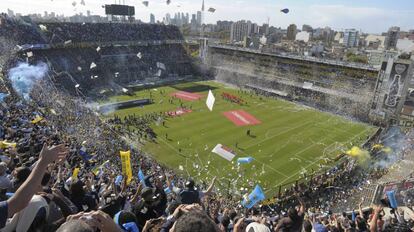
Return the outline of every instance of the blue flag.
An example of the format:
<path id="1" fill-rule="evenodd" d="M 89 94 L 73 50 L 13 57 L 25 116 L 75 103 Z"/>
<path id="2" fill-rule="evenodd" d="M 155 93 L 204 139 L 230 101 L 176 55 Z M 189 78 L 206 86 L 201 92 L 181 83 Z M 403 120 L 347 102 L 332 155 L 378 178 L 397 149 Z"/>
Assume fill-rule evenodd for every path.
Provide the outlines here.
<path id="1" fill-rule="evenodd" d="M 128 223 L 122 224 L 122 225 L 127 232 L 139 232 L 139 230 L 135 222 L 130 222 Z"/>
<path id="2" fill-rule="evenodd" d="M 168 187 L 167 186 L 164 190 L 164 191 L 167 195 L 171 193 L 172 193 L 171 189 Z"/>
<path id="3" fill-rule="evenodd" d="M 396 199 L 395 194 L 395 190 L 391 190 L 393 191 L 387 191 L 386 194 L 392 208 L 394 209 L 398 208 L 397 200 Z"/>
<path id="4" fill-rule="evenodd" d="M 0 102 L 3 102 L 5 98 L 9 96 L 9 94 L 3 93 L 0 92 Z"/>
<path id="5" fill-rule="evenodd" d="M 85 151 L 81 149 L 79 152 L 79 154 L 80 154 L 82 158 L 85 162 L 90 160 L 92 157 L 91 155 L 90 155 Z"/>
<path id="6" fill-rule="evenodd" d="M 121 183 L 123 178 L 122 175 L 118 175 L 115 180 L 115 184 L 117 185 L 121 185 L 119 184 Z"/>
<path id="7" fill-rule="evenodd" d="M 146 186 L 145 181 L 145 176 L 141 169 L 139 169 L 138 176 L 138 177 L 140 181 L 143 185 L 145 187 Z"/>
<path id="8" fill-rule="evenodd" d="M 238 164 L 247 164 L 252 162 L 253 160 L 253 158 L 251 157 L 241 157 L 243 158 L 238 158 L 237 161 Z"/>
<path id="9" fill-rule="evenodd" d="M 352 221 L 355 222 L 356 218 L 356 214 L 353 210 L 352 215 Z"/>
<path id="10" fill-rule="evenodd" d="M 242 201 L 241 205 L 249 209 L 259 202 L 264 200 L 265 199 L 265 195 L 262 189 L 259 185 L 256 185 L 255 189 Z"/>

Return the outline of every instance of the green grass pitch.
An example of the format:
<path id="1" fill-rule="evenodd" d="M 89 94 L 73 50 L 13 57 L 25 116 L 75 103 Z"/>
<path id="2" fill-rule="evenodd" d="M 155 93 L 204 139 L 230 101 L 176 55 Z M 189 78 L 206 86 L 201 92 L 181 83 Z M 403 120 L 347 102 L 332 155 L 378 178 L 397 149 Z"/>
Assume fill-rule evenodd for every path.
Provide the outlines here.
<path id="1" fill-rule="evenodd" d="M 119 110 L 114 113 L 122 117 L 129 114 L 141 115 L 151 112 L 161 112 L 172 111 L 179 108 L 179 101 L 175 100 L 174 105 L 169 103 L 169 94 L 180 90 L 200 93 L 204 96 L 200 101 L 190 102 L 182 101 L 187 106 L 192 106 L 193 112 L 179 117 L 167 119 L 165 127 L 154 123 L 153 127 L 158 136 L 157 143 L 146 142 L 142 149 L 161 163 L 185 175 L 190 175 L 199 180 L 209 181 L 213 176 L 219 176 L 218 190 L 225 188 L 237 193 L 242 187 L 250 189 L 254 184 L 259 184 L 267 191 L 276 190 L 278 185 L 289 183 L 300 177 L 302 172 L 319 169 L 325 158 L 335 158 L 339 152 L 339 147 L 349 148 L 353 145 L 359 145 L 376 129 L 369 125 L 352 121 L 332 114 L 323 112 L 287 101 L 241 93 L 237 90 L 216 82 L 194 82 L 137 91 L 134 96 L 117 96 L 110 98 L 109 102 L 114 102 L 135 99 L 150 98 L 150 93 L 154 100 L 154 104 L 142 107 Z M 244 110 L 263 122 L 258 125 L 237 127 L 221 113 L 239 109 Z M 219 143 L 228 146 L 236 152 L 237 156 L 230 162 L 211 152 L 214 146 Z M 223 100 L 220 96 L 222 92 L 230 93 L 239 96 L 248 103 L 245 107 Z M 213 112 L 209 111 L 205 105 L 208 89 L 212 89 L 216 99 Z M 238 157 L 252 156 L 255 160 L 251 163 L 238 166 L 236 161 Z M 255 137 L 250 137 L 245 134 L 249 128 Z M 164 95 L 160 95 L 160 90 L 166 91 Z M 180 171 L 180 165 L 185 169 Z M 168 141 L 164 134 L 168 134 Z"/>

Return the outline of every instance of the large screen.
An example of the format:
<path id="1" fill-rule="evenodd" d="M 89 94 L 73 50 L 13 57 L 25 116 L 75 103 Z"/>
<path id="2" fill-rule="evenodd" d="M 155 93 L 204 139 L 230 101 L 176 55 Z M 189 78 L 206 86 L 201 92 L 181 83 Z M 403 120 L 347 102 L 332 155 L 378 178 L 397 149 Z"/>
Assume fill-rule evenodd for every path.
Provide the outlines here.
<path id="1" fill-rule="evenodd" d="M 127 16 L 131 16 L 135 15 L 135 9 L 133 6 L 121 5 L 112 4 L 110 5 L 105 5 L 105 14 L 108 15 L 118 15 Z"/>

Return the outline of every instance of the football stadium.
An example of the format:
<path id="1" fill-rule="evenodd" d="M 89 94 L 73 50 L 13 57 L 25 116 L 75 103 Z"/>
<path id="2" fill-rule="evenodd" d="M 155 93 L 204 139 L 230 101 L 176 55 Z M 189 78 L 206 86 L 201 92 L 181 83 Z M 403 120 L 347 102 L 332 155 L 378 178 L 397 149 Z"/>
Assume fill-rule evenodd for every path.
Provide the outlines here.
<path id="1" fill-rule="evenodd" d="M 333 34 L 327 42 L 315 35 L 326 36 L 326 31 L 311 30 L 318 46 L 326 42 L 330 47 L 319 54 L 340 48 L 348 59 L 316 55 L 313 45 L 311 55 L 293 47 L 307 47 L 306 42 L 292 42 L 292 31 L 301 36 L 307 35 L 308 26 L 298 33 L 292 25 L 283 30 L 272 27 L 276 32 L 270 33 L 269 24 L 248 27 L 257 37 L 245 36 L 241 42 L 237 40 L 245 22 L 216 22 L 230 33 L 231 41 L 215 38 L 208 24 L 203 23 L 204 13 L 215 14 L 216 8 L 206 8 L 203 0 L 202 10 L 190 20 L 189 15 L 179 14 L 173 19 L 166 16 L 162 22 L 156 22 L 151 13 L 151 24 L 135 19 L 135 7 L 119 3 L 101 6 L 106 16 L 77 14 L 68 18 L 16 15 L 10 10 L 0 16 L 0 231 L 129 231 L 219 231 L 224 232 L 295 231 L 413 231 L 414 225 L 414 80 L 414 58 L 396 45 L 374 65 L 356 61 L 366 47 L 380 46 L 381 39 L 350 48 L 351 32 L 368 40 L 371 36 L 352 30 L 339 31 L 342 41 L 336 46 Z M 390 28 L 382 44 L 392 44 L 395 28 Z M 414 32 L 399 33 L 405 45 Z M 73 1 L 72 8 L 89 6 L 83 1 Z M 141 5 L 147 8 L 156 7 L 158 3 L 143 1 Z M 280 17 L 295 13 L 287 8 L 280 10 Z M 284 52 L 289 46 L 301 52 Z M 178 4 L 164 1 L 162 5 Z M 187 23 L 177 23 L 184 18 Z"/>

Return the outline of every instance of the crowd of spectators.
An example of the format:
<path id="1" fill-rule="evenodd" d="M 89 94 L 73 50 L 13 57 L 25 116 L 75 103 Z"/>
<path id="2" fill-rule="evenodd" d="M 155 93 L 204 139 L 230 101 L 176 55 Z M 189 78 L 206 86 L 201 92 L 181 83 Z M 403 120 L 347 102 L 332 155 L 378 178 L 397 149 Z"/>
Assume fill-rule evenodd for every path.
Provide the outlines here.
<path id="1" fill-rule="evenodd" d="M 32 102 L 21 102 L 16 95 L 7 98 L 1 105 L 1 129 L 0 141 L 8 141 L 1 147 L 0 182 L 3 201 L 0 208 L 2 217 L 0 221 L 5 231 L 35 231 L 36 229 L 46 231 L 93 231 L 97 228 L 101 231 L 274 231 L 360 231 L 394 231 L 398 227 L 399 231 L 411 231 L 413 219 L 399 209 L 386 214 L 379 205 L 365 212 L 359 212 L 353 216 L 333 214 L 329 209 L 335 202 L 345 198 L 348 191 L 357 187 L 358 176 L 353 171 L 352 164 L 346 163 L 330 170 L 325 174 L 312 177 L 312 181 L 286 189 L 274 204 L 257 206 L 249 210 L 245 209 L 239 205 L 239 199 L 224 197 L 214 191 L 215 180 L 207 187 L 206 183 L 196 185 L 192 179 L 182 178 L 130 146 L 127 140 L 114 131 L 106 124 L 81 100 L 73 98 L 49 85 L 44 85 L 42 89 L 35 90 L 32 94 Z M 142 182 L 136 177 L 128 185 L 125 179 L 119 182 L 118 177 L 121 173 L 121 163 L 118 155 L 120 150 L 131 150 L 132 170 L 142 170 L 146 176 Z M 337 190 L 331 186 L 342 186 L 350 189 Z M 35 123 L 31 120 L 39 117 L 46 118 Z M 74 174 L 76 167 L 81 171 Z"/>
<path id="2" fill-rule="evenodd" d="M 33 44 L 44 44 L 47 42 L 43 38 L 40 32 L 36 26 L 30 22 L 25 22 L 19 18 L 12 18 L 3 13 L 0 16 L 0 37 L 14 43 L 14 45 Z"/>
<path id="3" fill-rule="evenodd" d="M 65 41 L 80 42 L 102 42 L 125 41 L 143 41 L 166 40 L 182 40 L 183 37 L 178 28 L 174 26 L 165 25 L 145 24 L 110 23 L 60 23 L 38 23 L 38 25 L 42 25 L 46 27 L 45 33 L 48 37 L 50 43 L 64 43 Z"/>
<path id="4" fill-rule="evenodd" d="M 125 41 L 154 41 L 177 40 L 183 40 L 183 37 L 178 28 L 174 26 L 164 25 L 144 24 L 122 23 L 66 23 L 62 22 L 50 23 L 36 23 L 27 17 L 10 17 L 3 13 L 0 16 L 0 34 L 8 38 L 12 38 L 17 45 L 32 44 L 54 44 L 58 43 L 62 44 L 69 42 L 102 42 Z"/>
<path id="5" fill-rule="evenodd" d="M 162 113 L 154 113 L 143 115 L 144 116 L 131 115 L 125 116 L 122 120 L 118 115 L 114 115 L 113 118 L 108 119 L 107 121 L 112 127 L 110 128 L 119 134 L 127 134 L 130 138 L 142 139 L 152 141 L 156 141 L 157 135 L 153 130 L 151 124 L 162 121 L 165 115 L 166 114 Z"/>

